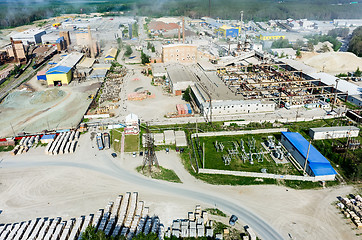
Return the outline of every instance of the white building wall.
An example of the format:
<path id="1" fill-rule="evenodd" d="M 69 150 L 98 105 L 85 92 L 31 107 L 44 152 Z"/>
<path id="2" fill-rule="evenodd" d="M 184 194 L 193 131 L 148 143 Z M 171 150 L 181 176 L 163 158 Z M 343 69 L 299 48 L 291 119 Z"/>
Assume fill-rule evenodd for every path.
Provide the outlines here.
<path id="1" fill-rule="evenodd" d="M 362 106 L 362 98 L 357 95 L 358 96 L 354 95 L 349 95 L 348 97 L 348 101 L 349 101 L 354 104 L 358 106 Z"/>
<path id="2" fill-rule="evenodd" d="M 313 140 L 332 139 L 341 138 L 354 137 L 358 137 L 359 133 L 359 130 L 338 130 L 334 131 L 314 132 L 311 128 L 309 134 L 313 139 Z"/>
<path id="3" fill-rule="evenodd" d="M 275 104 L 273 103 L 256 103 L 252 102 L 248 103 L 244 101 L 239 101 L 241 102 L 237 103 L 233 101 L 233 103 L 228 103 L 228 101 L 221 101 L 223 102 L 216 103 L 212 103 L 212 112 L 213 116 L 224 115 L 245 114 L 252 113 L 269 112 L 273 112 L 275 109 Z M 203 106 L 203 111 L 205 115 L 209 110 L 209 103 L 204 103 Z"/>

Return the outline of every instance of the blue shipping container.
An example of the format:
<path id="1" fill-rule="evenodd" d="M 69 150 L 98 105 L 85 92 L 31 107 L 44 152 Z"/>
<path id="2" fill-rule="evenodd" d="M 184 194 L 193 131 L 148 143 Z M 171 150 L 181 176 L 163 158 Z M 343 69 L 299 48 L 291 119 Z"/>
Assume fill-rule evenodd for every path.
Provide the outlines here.
<path id="1" fill-rule="evenodd" d="M 192 110 L 190 104 L 186 104 L 188 110 L 188 114 L 192 114 Z"/>

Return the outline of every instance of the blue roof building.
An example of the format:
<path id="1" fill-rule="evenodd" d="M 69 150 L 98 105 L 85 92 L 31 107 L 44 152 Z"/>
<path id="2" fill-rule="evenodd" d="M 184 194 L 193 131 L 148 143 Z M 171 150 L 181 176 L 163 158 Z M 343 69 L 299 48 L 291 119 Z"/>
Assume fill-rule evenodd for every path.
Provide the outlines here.
<path id="1" fill-rule="evenodd" d="M 318 176 L 330 176 L 330 180 L 334 180 L 334 178 L 337 173 L 333 168 L 328 160 L 312 145 L 310 146 L 309 155 L 308 152 L 309 143 L 300 133 L 294 132 L 282 132 L 282 136 L 281 141 L 286 148 L 298 162 L 304 170 L 306 157 L 307 159 L 307 153 L 308 155 L 306 171 L 310 176 L 320 177 Z"/>

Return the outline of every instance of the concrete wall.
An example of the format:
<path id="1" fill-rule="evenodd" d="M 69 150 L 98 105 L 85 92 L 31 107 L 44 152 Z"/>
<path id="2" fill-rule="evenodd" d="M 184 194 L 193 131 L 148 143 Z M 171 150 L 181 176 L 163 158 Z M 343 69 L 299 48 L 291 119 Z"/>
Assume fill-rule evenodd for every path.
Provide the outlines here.
<path id="1" fill-rule="evenodd" d="M 332 181 L 336 180 L 334 175 L 330 175 L 315 177 L 306 176 L 290 175 L 281 175 L 275 174 L 261 173 L 253 172 L 233 171 L 224 170 L 208 169 L 204 169 L 200 168 L 198 173 L 207 174 L 212 174 L 231 175 L 235 176 L 252 177 L 260 178 L 279 179 L 291 180 L 310 181 L 314 182 L 319 181 Z"/>
<path id="2" fill-rule="evenodd" d="M 199 133 L 195 134 L 195 133 L 191 135 L 191 139 L 192 138 L 196 137 L 197 134 L 199 138 L 200 137 L 220 136 L 230 136 L 237 135 L 254 134 L 271 133 L 286 132 L 289 130 L 286 128 L 274 128 L 272 129 L 263 129 L 251 130 L 233 131 L 229 131 L 211 132 Z"/>

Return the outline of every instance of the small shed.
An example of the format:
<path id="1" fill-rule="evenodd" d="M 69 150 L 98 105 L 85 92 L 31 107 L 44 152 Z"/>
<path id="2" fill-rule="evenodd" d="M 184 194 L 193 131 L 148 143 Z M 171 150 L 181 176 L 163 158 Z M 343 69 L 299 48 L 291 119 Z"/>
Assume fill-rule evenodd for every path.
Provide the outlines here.
<path id="1" fill-rule="evenodd" d="M 56 134 L 50 134 L 48 135 L 43 135 L 41 139 L 40 140 L 41 143 L 44 144 L 52 142 L 56 138 Z"/>
<path id="2" fill-rule="evenodd" d="M 184 131 L 175 131 L 175 135 L 176 147 L 182 147 L 187 146 L 187 144 L 186 135 Z"/>
<path id="3" fill-rule="evenodd" d="M 337 126 L 335 127 L 330 127 L 310 128 L 309 133 L 310 137 L 314 140 L 329 139 L 343 138 L 352 137 L 358 137 L 360 129 L 358 127 L 352 126 Z"/>
<path id="4" fill-rule="evenodd" d="M 167 145 L 171 145 L 175 144 L 176 140 L 175 142 L 175 135 L 174 130 L 166 130 L 165 132 L 164 130 L 165 144 Z"/>
<path id="5" fill-rule="evenodd" d="M 45 80 L 46 81 L 47 80 L 46 75 L 46 71 L 38 71 L 37 74 L 37 80 Z"/>

